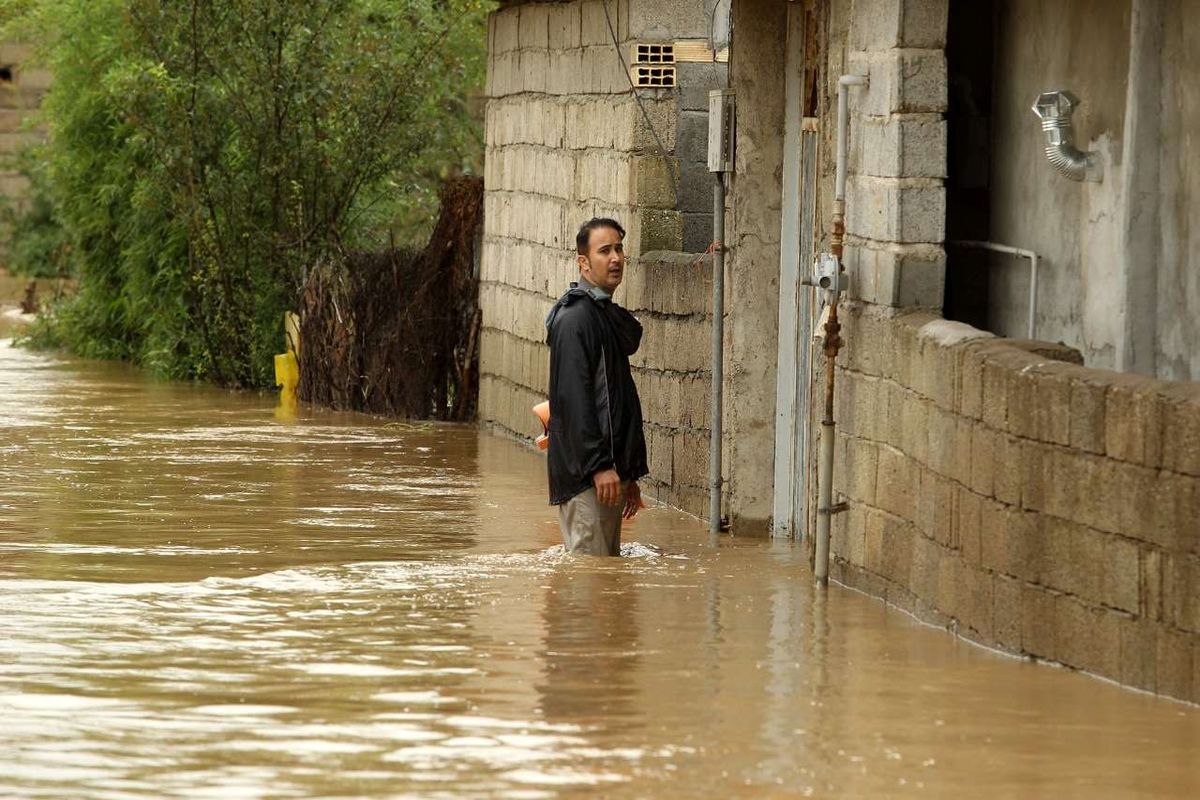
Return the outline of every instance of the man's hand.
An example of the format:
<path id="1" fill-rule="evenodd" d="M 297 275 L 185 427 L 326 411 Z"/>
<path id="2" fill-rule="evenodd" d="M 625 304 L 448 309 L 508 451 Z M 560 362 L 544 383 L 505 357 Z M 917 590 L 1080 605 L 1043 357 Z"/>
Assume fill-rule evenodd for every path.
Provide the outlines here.
<path id="1" fill-rule="evenodd" d="M 621 498 L 620 477 L 614 468 L 597 472 L 593 476 L 593 481 L 595 488 L 598 502 L 603 505 L 612 506 L 619 505 Z"/>
<path id="2" fill-rule="evenodd" d="M 623 519 L 628 520 L 633 518 L 637 514 L 638 510 L 645 507 L 644 503 L 641 496 L 640 489 L 636 481 L 631 481 L 628 486 L 626 494 L 624 507 L 622 515 Z"/>

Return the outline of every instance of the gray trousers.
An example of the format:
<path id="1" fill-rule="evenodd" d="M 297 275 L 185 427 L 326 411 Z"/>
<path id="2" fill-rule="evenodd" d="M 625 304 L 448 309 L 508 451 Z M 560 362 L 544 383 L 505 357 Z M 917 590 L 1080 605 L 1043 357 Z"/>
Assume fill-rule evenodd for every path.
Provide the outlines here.
<path id="1" fill-rule="evenodd" d="M 621 482 L 621 501 L 613 507 L 598 503 L 595 487 L 589 488 L 559 506 L 559 521 L 565 549 L 572 553 L 605 556 L 619 556 L 622 515 L 628 482 Z"/>

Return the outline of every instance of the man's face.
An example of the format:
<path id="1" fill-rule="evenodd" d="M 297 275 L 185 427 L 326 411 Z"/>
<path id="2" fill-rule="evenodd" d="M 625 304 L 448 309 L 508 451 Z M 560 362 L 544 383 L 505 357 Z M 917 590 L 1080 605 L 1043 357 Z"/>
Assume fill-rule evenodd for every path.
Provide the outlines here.
<path id="1" fill-rule="evenodd" d="M 622 282 L 625 259 L 621 235 L 617 230 L 607 227 L 602 227 L 591 230 L 587 255 L 579 255 L 577 258 L 581 274 L 587 281 L 611 294 Z"/>

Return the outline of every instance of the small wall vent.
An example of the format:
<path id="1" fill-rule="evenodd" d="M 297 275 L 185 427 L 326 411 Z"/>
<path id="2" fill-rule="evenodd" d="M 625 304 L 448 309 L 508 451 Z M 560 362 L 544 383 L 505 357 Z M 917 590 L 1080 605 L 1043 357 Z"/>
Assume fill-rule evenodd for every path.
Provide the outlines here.
<path id="1" fill-rule="evenodd" d="M 676 86 L 676 69 L 674 65 L 655 66 L 651 65 L 636 64 L 630 69 L 634 85 L 639 88 L 671 88 Z"/>
<path id="2" fill-rule="evenodd" d="M 642 65 L 675 64 L 675 45 L 671 42 L 664 42 L 648 43 L 634 43 L 631 63 Z"/>
<path id="3" fill-rule="evenodd" d="M 674 42 L 639 42 L 633 44 L 631 48 L 630 73 L 632 84 L 638 88 L 672 88 L 676 86 L 675 47 Z"/>

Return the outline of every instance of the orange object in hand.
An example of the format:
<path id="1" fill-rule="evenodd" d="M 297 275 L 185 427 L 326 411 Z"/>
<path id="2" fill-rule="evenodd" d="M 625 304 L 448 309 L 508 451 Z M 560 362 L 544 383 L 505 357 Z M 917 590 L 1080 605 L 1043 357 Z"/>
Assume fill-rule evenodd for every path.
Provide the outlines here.
<path id="1" fill-rule="evenodd" d="M 532 407 L 533 413 L 538 417 L 542 424 L 543 428 L 543 434 L 537 437 L 536 442 L 539 449 L 546 450 L 549 444 L 548 428 L 550 417 L 550 406 L 549 401 L 544 401 Z"/>

